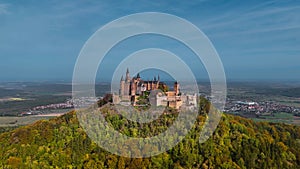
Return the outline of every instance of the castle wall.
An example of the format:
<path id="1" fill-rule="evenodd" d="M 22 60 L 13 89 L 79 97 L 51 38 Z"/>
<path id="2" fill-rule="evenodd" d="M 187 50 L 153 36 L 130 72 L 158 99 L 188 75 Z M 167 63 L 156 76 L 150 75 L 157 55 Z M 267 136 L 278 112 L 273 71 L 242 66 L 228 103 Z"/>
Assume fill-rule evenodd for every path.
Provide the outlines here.
<path id="1" fill-rule="evenodd" d="M 130 83 L 125 82 L 124 85 L 124 93 L 123 91 L 124 94 L 122 95 L 128 96 L 126 95 L 130 95 Z"/>

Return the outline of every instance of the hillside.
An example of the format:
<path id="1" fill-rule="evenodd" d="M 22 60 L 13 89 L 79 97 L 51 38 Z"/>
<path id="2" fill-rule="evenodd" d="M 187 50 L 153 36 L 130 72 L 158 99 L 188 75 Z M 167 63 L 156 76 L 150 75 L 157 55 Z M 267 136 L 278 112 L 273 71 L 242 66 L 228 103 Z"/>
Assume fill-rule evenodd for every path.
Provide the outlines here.
<path id="1" fill-rule="evenodd" d="M 197 120 L 197 125 L 187 137 L 175 147 L 167 152 L 150 158 L 138 159 L 125 158 L 114 155 L 105 151 L 89 139 L 78 123 L 75 112 L 74 111 L 54 119 L 39 121 L 31 125 L 18 128 L 12 131 L 7 132 L 0 134 L 0 168 L 77 168 L 182 168 L 300 168 L 300 127 L 291 125 L 270 123 L 265 122 L 255 123 L 253 121 L 239 117 L 230 115 L 223 115 L 222 119 L 218 127 L 213 136 L 206 142 L 202 144 L 198 143 L 199 134 L 201 130 L 200 125 L 206 118 L 201 114 Z M 155 133 L 162 130 L 162 129 L 153 125 L 144 126 L 145 130 L 135 130 L 141 127 L 127 120 L 126 123 L 118 114 L 109 114 L 105 117 L 118 130 L 130 136 L 134 135 L 134 132 L 138 132 L 138 136 L 146 134 L 148 130 Z M 171 115 L 167 115 L 162 119 L 157 120 L 155 124 L 165 124 L 175 117 Z"/>

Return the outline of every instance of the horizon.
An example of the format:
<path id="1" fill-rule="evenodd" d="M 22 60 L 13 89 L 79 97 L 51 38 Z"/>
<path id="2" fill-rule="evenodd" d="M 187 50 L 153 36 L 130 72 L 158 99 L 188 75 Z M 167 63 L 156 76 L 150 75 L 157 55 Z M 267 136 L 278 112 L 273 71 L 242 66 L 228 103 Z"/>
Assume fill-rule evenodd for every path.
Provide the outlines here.
<path id="1" fill-rule="evenodd" d="M 300 85 L 300 79 L 283 79 L 285 80 L 277 79 L 234 79 L 227 79 L 226 82 L 227 84 L 234 83 L 253 83 L 270 84 L 274 83 L 285 84 L 299 83 Z M 57 84 L 61 83 L 64 84 L 68 84 L 72 85 L 72 80 L 52 79 L 40 79 L 30 80 L 26 79 L 28 80 L 0 80 L 0 84 L 7 83 L 47 83 L 52 84 L 50 83 Z M 111 81 L 109 79 L 105 80 L 97 80 L 96 78 L 95 84 L 107 83 L 111 83 Z M 208 79 L 196 79 L 197 83 L 210 83 L 210 80 Z M 172 82 L 176 81 L 171 79 L 161 80 L 163 81 Z"/>

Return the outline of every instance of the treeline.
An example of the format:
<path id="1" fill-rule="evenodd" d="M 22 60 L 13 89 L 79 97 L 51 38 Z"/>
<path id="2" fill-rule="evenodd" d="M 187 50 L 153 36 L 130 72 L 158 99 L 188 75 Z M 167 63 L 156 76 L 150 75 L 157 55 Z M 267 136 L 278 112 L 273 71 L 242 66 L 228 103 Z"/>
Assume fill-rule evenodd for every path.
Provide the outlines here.
<path id="1" fill-rule="evenodd" d="M 198 142 L 202 126 L 206 118 L 206 114 L 209 107 L 209 102 L 202 98 L 200 110 L 195 125 L 183 141 L 170 150 L 159 155 L 148 158 L 127 158 L 118 156 L 110 153 L 101 148 L 88 137 L 84 130 L 80 127 L 75 111 L 71 112 L 61 117 L 55 119 L 39 121 L 31 125 L 18 128 L 12 131 L 7 132 L 0 134 L 0 168 L 66 168 L 231 168 L 300 168 L 300 127 L 284 124 L 266 123 L 268 122 L 255 123 L 251 120 L 240 117 L 229 115 L 224 115 L 212 137 L 202 144 Z M 141 125 L 137 123 L 126 119 L 107 106 L 102 113 L 106 114 L 105 118 L 114 128 L 125 135 L 137 137 L 145 137 L 157 134 L 167 129 L 174 121 L 177 115 L 175 110 L 169 109 L 165 111 L 175 111 L 171 113 L 166 113 L 153 122 L 145 125 Z"/>

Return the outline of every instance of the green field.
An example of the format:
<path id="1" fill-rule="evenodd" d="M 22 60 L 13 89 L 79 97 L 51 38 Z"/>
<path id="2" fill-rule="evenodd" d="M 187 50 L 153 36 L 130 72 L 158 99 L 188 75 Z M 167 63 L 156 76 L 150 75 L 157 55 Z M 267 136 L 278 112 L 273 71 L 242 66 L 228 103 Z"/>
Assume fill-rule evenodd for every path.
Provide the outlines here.
<path id="1" fill-rule="evenodd" d="M 278 112 L 280 113 L 274 113 L 274 115 L 272 116 L 268 115 L 264 116 L 260 116 L 259 118 L 251 118 L 255 121 L 265 121 L 279 123 L 287 123 L 291 124 L 294 123 L 294 118 L 293 114 L 282 112 Z"/>

